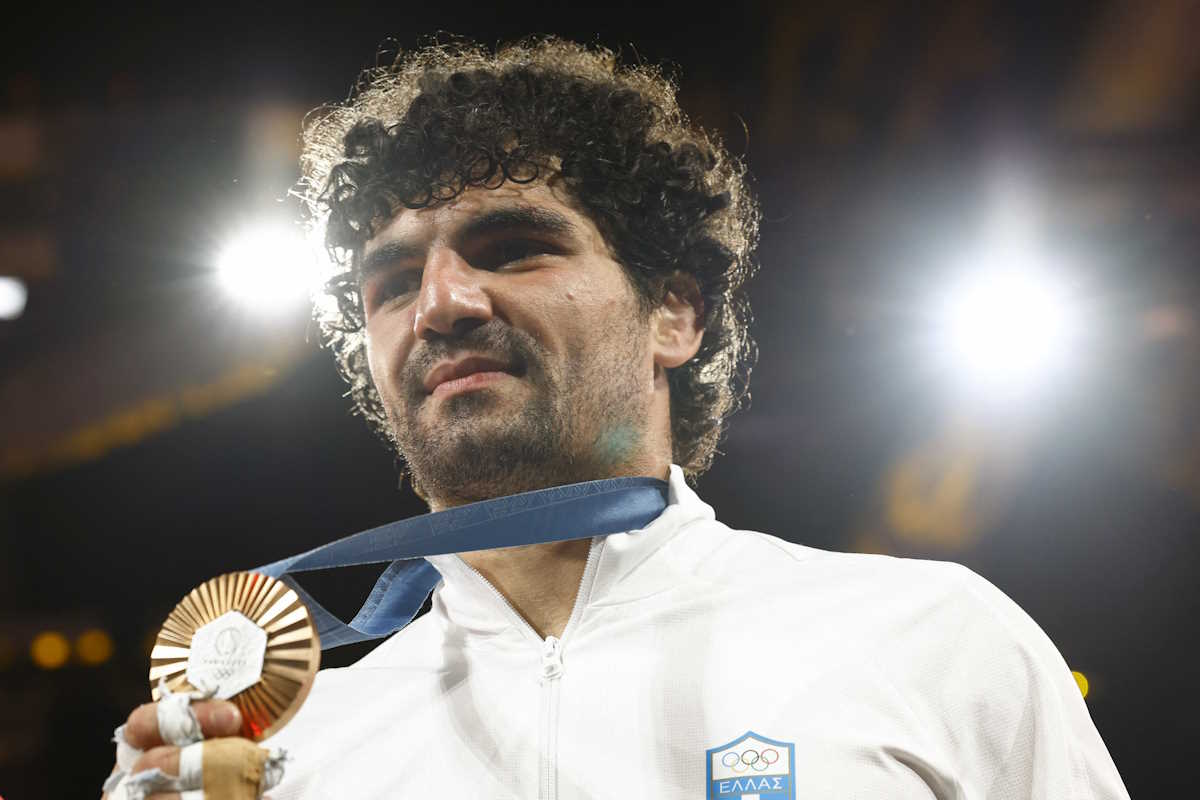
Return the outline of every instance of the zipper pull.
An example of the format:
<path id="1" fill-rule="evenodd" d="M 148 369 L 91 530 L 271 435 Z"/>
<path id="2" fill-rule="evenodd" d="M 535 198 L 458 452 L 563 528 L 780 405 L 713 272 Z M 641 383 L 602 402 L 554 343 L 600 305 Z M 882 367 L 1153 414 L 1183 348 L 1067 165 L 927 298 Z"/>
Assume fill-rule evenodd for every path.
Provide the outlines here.
<path id="1" fill-rule="evenodd" d="M 542 679 L 553 679 L 559 677 L 562 672 L 561 642 L 557 637 L 549 636 L 545 638 L 542 656 Z"/>

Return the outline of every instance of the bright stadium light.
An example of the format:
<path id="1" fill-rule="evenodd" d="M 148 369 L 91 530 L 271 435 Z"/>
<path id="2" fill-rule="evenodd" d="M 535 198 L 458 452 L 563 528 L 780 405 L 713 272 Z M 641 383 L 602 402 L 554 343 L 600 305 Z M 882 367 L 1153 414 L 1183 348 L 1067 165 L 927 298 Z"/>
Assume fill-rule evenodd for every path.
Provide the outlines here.
<path id="1" fill-rule="evenodd" d="M 1005 248 L 991 251 L 945 289 L 938 306 L 937 346 L 945 366 L 970 387 L 1007 395 L 1024 393 L 1069 368 L 1079 328 L 1077 302 L 1054 272 L 1046 268 L 1032 252 Z"/>
<path id="2" fill-rule="evenodd" d="M 264 227 L 244 232 L 230 242 L 220 254 L 217 264 L 218 276 L 223 286 L 241 301 L 257 309 L 268 311 L 297 306 L 306 300 L 311 287 L 314 271 L 313 253 L 300 232 L 283 226 L 275 227 Z"/>
<path id="3" fill-rule="evenodd" d="M 1071 265 L 1057 248 L 1050 246 L 1041 227 L 1049 215 L 1045 193 L 1021 163 L 999 162 L 986 187 L 978 238 L 970 250 L 958 256 L 934 295 L 934 350 L 941 367 L 961 389 L 985 399 L 1009 400 L 1046 390 L 1082 368 L 1084 323 L 1090 323 Z"/>
<path id="4" fill-rule="evenodd" d="M 23 313 L 27 302 L 28 292 L 24 282 L 18 278 L 5 276 L 0 276 L 0 320 L 13 320 L 19 318 Z"/>

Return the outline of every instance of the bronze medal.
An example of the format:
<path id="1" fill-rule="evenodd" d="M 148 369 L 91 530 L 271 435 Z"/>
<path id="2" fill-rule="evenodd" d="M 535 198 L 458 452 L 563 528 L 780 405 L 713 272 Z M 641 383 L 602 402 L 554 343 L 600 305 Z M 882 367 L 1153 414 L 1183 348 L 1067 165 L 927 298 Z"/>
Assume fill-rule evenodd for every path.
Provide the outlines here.
<path id="1" fill-rule="evenodd" d="M 149 680 L 154 701 L 161 698 L 160 678 L 172 692 L 213 691 L 216 698 L 232 701 L 242 713 L 242 736 L 258 742 L 279 730 L 298 710 L 310 690 L 320 663 L 320 643 L 310 613 L 295 591 L 280 581 L 254 572 L 236 572 L 215 577 L 196 588 L 180 601 L 164 622 L 151 653 Z"/>

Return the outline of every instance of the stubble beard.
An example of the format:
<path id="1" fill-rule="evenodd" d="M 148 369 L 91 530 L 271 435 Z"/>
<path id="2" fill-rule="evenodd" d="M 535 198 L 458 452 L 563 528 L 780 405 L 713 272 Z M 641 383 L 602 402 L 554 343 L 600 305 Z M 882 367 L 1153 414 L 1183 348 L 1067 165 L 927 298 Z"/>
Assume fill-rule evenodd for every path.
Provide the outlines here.
<path id="1" fill-rule="evenodd" d="M 640 364 L 642 354 L 635 331 L 605 331 L 603 338 L 619 346 L 589 353 L 571 353 L 567 366 L 555 369 L 533 336 L 491 323 L 467 335 L 471 342 L 458 344 L 454 350 L 493 354 L 522 365 L 521 386 L 477 389 L 437 401 L 409 390 L 402 408 L 388 406 L 388 414 L 398 452 L 403 456 L 417 489 L 433 506 L 446 507 L 553 486 L 622 474 L 644 439 L 650 401 L 643 395 L 633 365 Z M 524 402 L 512 403 L 511 393 L 525 394 Z M 423 374 L 425 359 L 414 365 Z"/>

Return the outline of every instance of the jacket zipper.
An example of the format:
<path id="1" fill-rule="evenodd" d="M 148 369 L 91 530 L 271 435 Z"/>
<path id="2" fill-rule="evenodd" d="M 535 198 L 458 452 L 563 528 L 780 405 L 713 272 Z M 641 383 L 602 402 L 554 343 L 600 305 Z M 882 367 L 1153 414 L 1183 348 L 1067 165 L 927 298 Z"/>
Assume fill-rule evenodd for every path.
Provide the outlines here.
<path id="1" fill-rule="evenodd" d="M 563 671 L 563 642 L 576 625 L 592 587 L 604 538 L 592 540 L 572 611 L 561 637 L 549 636 L 543 640 L 506 599 L 484 576 L 464 561 L 463 562 L 505 607 L 517 626 L 541 643 L 540 680 L 542 687 L 540 703 L 539 800 L 557 800 L 557 724 L 560 677 Z"/>
<path id="2" fill-rule="evenodd" d="M 557 794 L 556 756 L 557 752 L 557 724 L 560 678 L 563 670 L 561 641 L 553 636 L 547 636 L 544 642 L 542 655 L 540 740 L 539 757 L 539 800 L 556 800 Z"/>
<path id="3" fill-rule="evenodd" d="M 540 800 L 557 800 L 557 745 L 560 680 L 564 669 L 563 656 L 564 641 L 578 624 L 591 593 L 600 555 L 605 539 L 599 538 L 592 541 L 571 613 L 562 633 L 562 640 L 551 635 L 544 639 L 542 657 L 542 730 Z"/>

